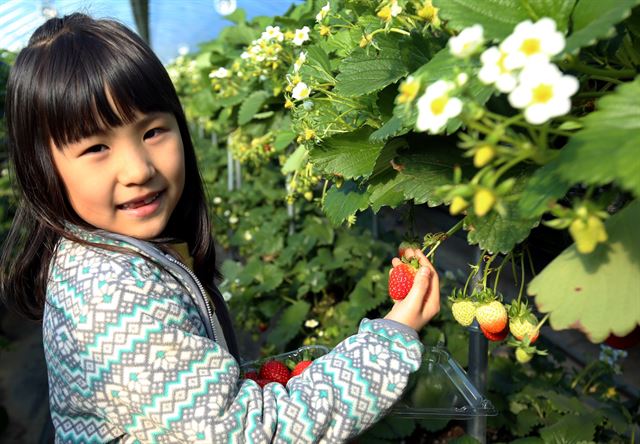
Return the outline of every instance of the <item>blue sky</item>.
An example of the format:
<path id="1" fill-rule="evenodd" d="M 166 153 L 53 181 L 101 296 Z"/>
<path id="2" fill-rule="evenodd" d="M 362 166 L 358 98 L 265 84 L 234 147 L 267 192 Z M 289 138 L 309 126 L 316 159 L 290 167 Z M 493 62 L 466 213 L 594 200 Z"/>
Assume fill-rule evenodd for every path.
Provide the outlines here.
<path id="1" fill-rule="evenodd" d="M 197 51 L 197 44 L 214 38 L 223 27 L 232 25 L 214 9 L 214 0 L 149 0 L 151 45 L 162 61 L 166 63 L 178 55 L 179 48 L 184 46 Z M 129 0 L 0 0 L 0 47 L 14 51 L 25 45 L 29 37 L 35 28 L 44 22 L 43 7 L 55 8 L 59 16 L 78 11 L 87 13 L 95 17 L 108 17 L 117 19 L 135 30 L 135 23 Z M 262 15 L 272 16 L 285 12 L 292 3 L 300 3 L 302 0 L 237 0 L 237 7 L 245 10 L 249 18 Z"/>

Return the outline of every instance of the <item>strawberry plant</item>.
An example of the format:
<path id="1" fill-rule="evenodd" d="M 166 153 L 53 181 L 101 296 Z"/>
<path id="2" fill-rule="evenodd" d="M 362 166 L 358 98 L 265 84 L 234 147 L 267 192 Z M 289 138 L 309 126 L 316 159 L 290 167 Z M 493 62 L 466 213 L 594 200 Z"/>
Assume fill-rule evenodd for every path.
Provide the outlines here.
<path id="1" fill-rule="evenodd" d="M 293 7 L 281 17 L 263 17 L 247 22 L 240 11 L 230 18 L 236 23 L 204 46 L 198 55 L 177 60 L 172 76 L 183 95 L 189 118 L 218 139 L 243 166 L 247 188 L 227 192 L 222 185 L 216 190 L 224 245 L 237 249 L 244 259 L 224 264 L 224 289 L 233 294 L 242 320 L 270 321 L 278 312 L 282 322 L 266 333 L 273 350 L 300 341 L 337 340 L 355 329 L 354 319 L 387 304 L 385 262 L 399 240 L 384 246 L 362 232 L 360 221 L 375 212 L 423 206 L 443 206 L 456 219 L 446 233 L 420 233 L 422 248 L 435 260 L 438 247 L 457 231 L 483 252 L 454 290 L 455 314 L 465 324 L 487 311 L 483 304 L 510 304 L 494 316 L 502 327 L 483 327 L 487 336 L 511 345 L 524 366 L 512 367 L 497 357 L 491 371 L 504 372 L 501 407 L 512 423 L 499 422 L 494 426 L 511 438 L 536 434 L 582 440 L 610 439 L 632 421 L 632 413 L 602 417 L 589 408 L 566 408 L 567 399 L 586 399 L 594 385 L 590 382 L 581 393 L 551 359 L 528 359 L 543 351 L 532 345 L 543 321 L 555 329 L 580 328 L 593 343 L 630 334 L 640 322 L 635 289 L 640 287 L 637 256 L 640 238 L 632 223 L 640 217 L 637 144 L 640 47 L 638 0 L 621 0 L 613 3 L 572 0 L 521 1 L 517 0 L 342 0 L 310 1 Z M 561 231 L 572 243 L 540 271 L 530 259 L 541 226 Z M 455 357 L 463 363 L 466 347 L 452 339 L 465 334 L 446 309 L 422 339 L 436 341 L 443 336 Z M 506 266 L 519 267 L 517 300 L 492 303 L 485 296 L 496 295 L 500 272 Z M 605 394 L 597 399 L 619 413 L 628 408 Z M 577 421 L 592 424 L 573 436 L 567 432 Z M 527 262 L 537 274 L 527 285 L 524 270 Z M 293 235 L 286 203 L 296 216 Z M 544 315 L 537 319 L 525 307 L 534 307 Z M 223 183 L 211 168 L 212 183 Z M 606 373 L 597 378 L 605 388 Z M 551 390 L 542 394 L 534 384 Z"/>

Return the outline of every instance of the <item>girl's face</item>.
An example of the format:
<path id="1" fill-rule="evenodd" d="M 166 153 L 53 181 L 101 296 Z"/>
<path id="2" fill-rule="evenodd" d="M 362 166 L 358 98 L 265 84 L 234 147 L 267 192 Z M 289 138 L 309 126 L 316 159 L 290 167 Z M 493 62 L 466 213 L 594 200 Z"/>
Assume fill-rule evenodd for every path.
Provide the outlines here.
<path id="1" fill-rule="evenodd" d="M 69 201 L 79 217 L 91 225 L 109 231 L 142 239 L 149 239 L 159 236 L 165 228 L 184 190 L 185 174 L 183 143 L 177 122 L 172 113 L 155 112 L 147 114 L 138 113 L 133 122 L 61 147 L 52 146 L 54 164 L 64 183 Z"/>

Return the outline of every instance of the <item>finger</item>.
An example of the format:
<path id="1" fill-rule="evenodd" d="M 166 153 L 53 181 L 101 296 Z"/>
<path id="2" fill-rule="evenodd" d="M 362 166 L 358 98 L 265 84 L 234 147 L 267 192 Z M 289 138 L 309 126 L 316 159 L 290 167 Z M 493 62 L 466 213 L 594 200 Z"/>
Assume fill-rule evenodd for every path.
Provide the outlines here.
<path id="1" fill-rule="evenodd" d="M 392 260 L 392 266 L 395 267 L 401 264 L 402 262 L 399 258 L 395 257 Z"/>
<path id="2" fill-rule="evenodd" d="M 430 319 L 436 315 L 440 310 L 440 302 L 441 304 L 440 292 L 439 277 L 437 273 L 433 272 L 430 277 L 429 287 L 425 299 L 426 299 L 424 305 L 422 309 L 422 314 L 425 319 Z"/>
<path id="3" fill-rule="evenodd" d="M 405 299 L 407 305 L 417 314 L 422 311 L 424 297 L 430 285 L 430 277 L 432 273 L 430 269 L 426 267 L 420 267 L 415 275 L 413 285 L 406 298 Z"/>
<path id="4" fill-rule="evenodd" d="M 417 249 L 416 249 L 414 253 L 415 253 L 415 257 L 419 259 L 419 264 L 426 267 L 433 268 L 433 267 L 422 251 L 423 250 Z"/>

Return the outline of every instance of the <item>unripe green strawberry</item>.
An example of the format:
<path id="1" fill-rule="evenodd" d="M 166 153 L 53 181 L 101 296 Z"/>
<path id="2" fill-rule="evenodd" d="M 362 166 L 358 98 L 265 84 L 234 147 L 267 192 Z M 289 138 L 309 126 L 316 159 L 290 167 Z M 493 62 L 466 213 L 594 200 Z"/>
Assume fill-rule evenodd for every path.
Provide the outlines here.
<path id="1" fill-rule="evenodd" d="M 479 188 L 474 195 L 474 211 L 477 216 L 481 217 L 487 214 L 494 206 L 496 202 L 496 196 L 493 191 L 487 188 Z"/>
<path id="2" fill-rule="evenodd" d="M 491 333 L 498 333 L 505 329 L 507 325 L 508 317 L 507 312 L 504 306 L 501 302 L 495 300 L 493 301 L 479 306 L 476 311 L 476 318 L 481 327 Z"/>
<path id="3" fill-rule="evenodd" d="M 452 308 L 452 313 L 454 318 L 457 322 L 463 326 L 467 327 L 471 325 L 475 317 L 476 310 L 476 306 L 472 301 L 466 300 L 461 300 L 453 303 Z"/>
<path id="4" fill-rule="evenodd" d="M 388 288 L 390 297 L 395 300 L 403 300 L 407 295 L 412 287 L 417 270 L 417 264 L 414 268 L 413 264 L 402 263 L 392 269 L 389 277 Z"/>
<path id="5" fill-rule="evenodd" d="M 535 321 L 532 322 L 532 319 L 528 318 L 513 318 L 509 320 L 509 328 L 512 334 L 517 340 L 523 340 L 527 335 L 530 339 L 529 343 L 532 344 L 536 341 L 539 335 L 539 331 L 534 332 L 536 325 Z"/>
<path id="6" fill-rule="evenodd" d="M 454 196 L 451 202 L 449 210 L 451 215 L 456 215 L 460 213 L 465 210 L 468 206 L 469 204 L 463 197 L 459 196 Z"/>
<path id="7" fill-rule="evenodd" d="M 529 352 L 524 349 L 520 348 L 516 348 L 515 355 L 518 362 L 524 364 L 528 362 L 532 359 L 533 355 L 533 353 Z"/>

